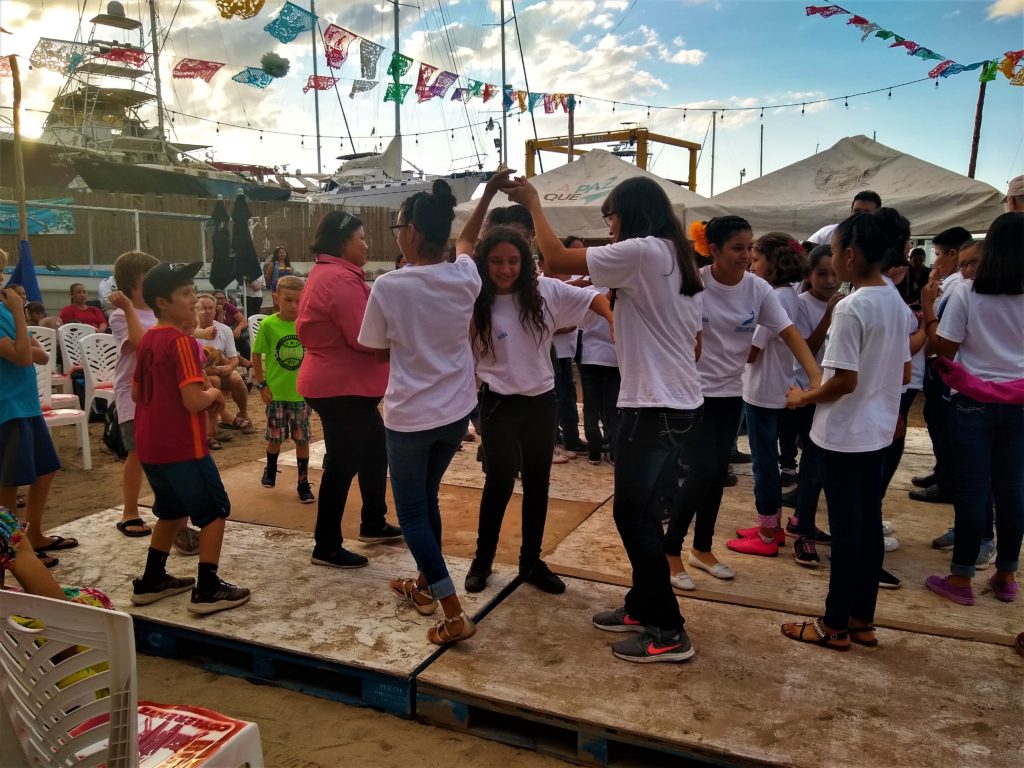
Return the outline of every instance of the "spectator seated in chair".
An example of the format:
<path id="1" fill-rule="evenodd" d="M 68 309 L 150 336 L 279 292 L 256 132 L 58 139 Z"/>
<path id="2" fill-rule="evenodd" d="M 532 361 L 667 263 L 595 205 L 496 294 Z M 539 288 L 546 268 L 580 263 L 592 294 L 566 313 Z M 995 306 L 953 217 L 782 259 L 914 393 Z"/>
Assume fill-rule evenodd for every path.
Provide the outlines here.
<path id="1" fill-rule="evenodd" d="M 203 294 L 198 297 L 197 314 L 198 329 L 193 333 L 198 338 L 209 342 L 203 345 L 219 351 L 220 355 L 217 359 L 223 361 L 218 364 L 213 362 L 207 349 L 207 365 L 205 372 L 212 385 L 230 395 L 237 408 L 237 414 L 233 417 L 224 412 L 221 417 L 224 428 L 241 430 L 245 434 L 251 434 L 255 431 L 247 412 L 248 400 L 248 387 L 238 370 L 240 360 L 235 346 L 233 333 L 229 327 L 216 321 L 216 301 L 211 294 Z"/>
<path id="2" fill-rule="evenodd" d="M 107 318 L 99 308 L 87 304 L 88 295 L 86 287 L 80 283 L 75 283 L 70 288 L 70 294 L 71 302 L 60 311 L 60 318 L 63 323 L 70 323 L 74 322 L 87 324 L 95 328 L 98 333 L 106 332 L 108 328 Z"/>

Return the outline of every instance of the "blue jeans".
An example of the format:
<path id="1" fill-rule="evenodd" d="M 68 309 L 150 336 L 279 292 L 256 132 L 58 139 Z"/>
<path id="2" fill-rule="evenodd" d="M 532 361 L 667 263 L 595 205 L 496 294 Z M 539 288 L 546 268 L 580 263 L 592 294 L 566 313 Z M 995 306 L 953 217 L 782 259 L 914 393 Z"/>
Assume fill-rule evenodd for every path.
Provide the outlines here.
<path id="1" fill-rule="evenodd" d="M 762 518 L 773 518 L 781 513 L 781 495 L 782 491 L 778 449 L 780 420 L 786 415 L 786 409 L 766 408 L 744 403 L 744 410 L 747 426 L 752 462 L 755 504 L 759 519 L 758 524 L 768 527 L 768 523 Z"/>
<path id="2" fill-rule="evenodd" d="M 879 585 L 879 573 L 883 562 L 882 503 L 885 448 L 873 452 L 847 453 L 824 450 L 823 475 L 824 489 L 828 506 L 828 518 L 832 538 L 829 589 L 826 599 L 824 621 L 827 626 L 835 630 L 846 630 L 850 618 L 869 623 L 873 623 Z"/>
<path id="3" fill-rule="evenodd" d="M 455 588 L 447 569 L 442 553 L 442 525 L 438 499 L 438 493 L 441 480 L 466 432 L 469 414 L 455 422 L 429 430 L 414 432 L 402 432 L 386 429 L 387 453 L 396 512 L 402 532 L 419 570 L 424 576 L 434 597 L 440 599 L 455 594 Z"/>
<path id="4" fill-rule="evenodd" d="M 684 438 L 701 420 L 701 408 L 691 411 L 655 408 L 626 408 L 621 410 L 614 469 L 615 493 L 613 504 L 613 517 L 632 567 L 632 587 L 625 597 L 625 608 L 629 614 L 644 625 L 670 631 L 681 629 L 684 622 L 671 584 L 662 526 L 655 504 L 657 483 L 666 466 L 676 466 Z"/>
<path id="5" fill-rule="evenodd" d="M 959 394 L 953 397 L 950 420 L 950 435 L 953 451 L 956 456 L 954 490 L 955 530 L 951 574 L 972 578 L 981 543 L 985 532 L 989 493 L 994 502 L 997 543 L 996 569 L 1012 573 L 1018 569 L 1024 524 L 1024 405 L 985 404 Z"/>

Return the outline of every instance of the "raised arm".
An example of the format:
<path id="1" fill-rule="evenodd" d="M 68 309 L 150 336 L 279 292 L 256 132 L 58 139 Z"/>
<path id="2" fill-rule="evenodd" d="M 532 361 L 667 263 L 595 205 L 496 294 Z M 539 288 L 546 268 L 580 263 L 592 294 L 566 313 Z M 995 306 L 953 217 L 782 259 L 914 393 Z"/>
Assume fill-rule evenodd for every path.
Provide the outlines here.
<path id="1" fill-rule="evenodd" d="M 515 186 L 510 177 L 514 170 L 509 168 L 494 173 L 487 182 L 483 193 L 471 215 L 464 225 L 457 239 L 456 254 L 472 254 L 490 204 L 497 192 Z"/>
<path id="2" fill-rule="evenodd" d="M 13 316 L 15 331 L 15 335 L 13 339 L 6 337 L 0 338 L 0 357 L 19 367 L 26 367 L 32 364 L 32 347 L 28 333 L 23 304 L 20 297 L 15 291 L 5 288 L 2 292 L 2 301 Z"/>
<path id="3" fill-rule="evenodd" d="M 537 244 L 544 257 L 545 265 L 550 272 L 556 274 L 589 274 L 586 257 L 586 248 L 565 248 L 544 215 L 539 196 L 535 188 L 523 177 L 515 180 L 515 185 L 506 191 L 511 201 L 524 205 L 530 212 L 533 219 Z"/>

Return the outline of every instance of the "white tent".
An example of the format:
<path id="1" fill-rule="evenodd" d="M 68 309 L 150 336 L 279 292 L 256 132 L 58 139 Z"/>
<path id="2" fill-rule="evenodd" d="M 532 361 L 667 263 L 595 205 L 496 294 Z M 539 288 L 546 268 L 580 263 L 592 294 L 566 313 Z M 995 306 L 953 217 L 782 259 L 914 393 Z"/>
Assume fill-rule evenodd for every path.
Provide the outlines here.
<path id="1" fill-rule="evenodd" d="M 536 187 L 544 204 L 545 212 L 555 231 L 561 236 L 573 235 L 585 238 L 607 238 L 609 229 L 603 222 L 600 210 L 602 203 L 615 185 L 628 178 L 642 176 L 652 179 L 665 190 L 684 227 L 692 220 L 709 218 L 726 213 L 723 209 L 707 199 L 689 190 L 633 165 L 604 150 L 595 149 L 581 156 L 577 160 L 531 178 L 530 182 Z M 478 202 L 474 200 L 457 206 L 453 235 L 457 234 Z M 491 203 L 491 208 L 510 205 L 508 198 L 499 192 Z"/>
<path id="2" fill-rule="evenodd" d="M 910 221 L 915 236 L 932 235 L 954 226 L 962 226 L 972 231 L 985 231 L 994 218 L 1002 213 L 1002 193 L 991 186 L 903 153 L 859 135 L 842 139 L 831 148 L 745 184 L 715 196 L 712 201 L 747 219 L 757 234 L 779 229 L 803 240 L 823 226 L 837 222 L 848 216 L 854 195 L 861 190 L 873 190 L 880 195 L 883 205 L 895 208 Z"/>

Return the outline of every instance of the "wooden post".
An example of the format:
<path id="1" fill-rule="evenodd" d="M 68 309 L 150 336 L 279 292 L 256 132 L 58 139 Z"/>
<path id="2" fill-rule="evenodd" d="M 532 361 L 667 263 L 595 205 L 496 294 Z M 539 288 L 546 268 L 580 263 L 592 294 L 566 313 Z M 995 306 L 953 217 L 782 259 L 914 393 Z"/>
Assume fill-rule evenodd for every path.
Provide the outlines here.
<path id="1" fill-rule="evenodd" d="M 9 59 L 13 84 L 13 119 L 14 141 L 15 193 L 17 203 L 19 222 L 19 240 L 27 240 L 28 236 L 25 178 L 22 150 L 20 114 L 22 95 L 22 90 L 18 63 L 16 55 L 9 55 Z"/>
<path id="2" fill-rule="evenodd" d="M 983 113 L 987 82 L 981 82 L 976 109 L 975 121 L 969 165 L 967 176 L 973 179 L 975 176 Z"/>

